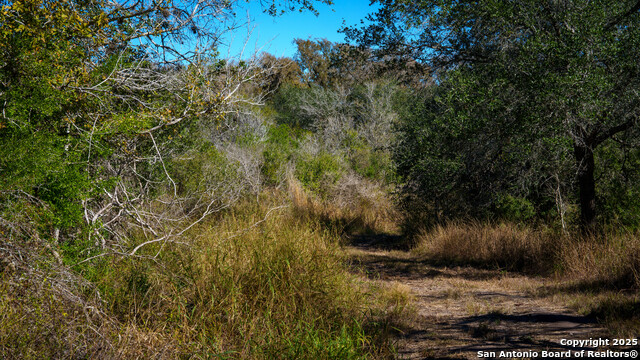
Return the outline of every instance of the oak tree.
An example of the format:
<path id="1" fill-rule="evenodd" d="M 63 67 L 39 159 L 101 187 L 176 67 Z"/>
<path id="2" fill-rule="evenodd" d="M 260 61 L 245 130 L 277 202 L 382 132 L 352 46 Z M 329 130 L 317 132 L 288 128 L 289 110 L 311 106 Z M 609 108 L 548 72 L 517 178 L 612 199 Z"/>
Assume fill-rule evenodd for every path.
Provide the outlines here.
<path id="1" fill-rule="evenodd" d="M 365 27 L 345 29 L 346 34 L 364 46 L 372 48 L 381 56 L 407 57 L 429 64 L 433 70 L 432 75 L 438 84 L 448 84 L 450 101 L 441 103 L 450 122 L 465 126 L 481 117 L 484 124 L 475 130 L 500 128 L 501 138 L 478 143 L 471 138 L 470 142 L 486 147 L 487 143 L 522 142 L 522 148 L 537 148 L 542 151 L 549 141 L 562 145 L 556 149 L 573 159 L 571 165 L 581 213 L 581 223 L 585 229 L 593 226 L 596 220 L 596 155 L 599 147 L 637 144 L 640 112 L 640 63 L 637 59 L 640 42 L 640 2 L 633 0 L 618 1 L 556 0 L 544 1 L 524 0 L 466 1 L 438 0 L 409 1 L 401 0 L 382 0 L 380 10 L 369 17 L 373 24 Z M 483 163 L 487 168 L 499 161 L 504 151 L 497 151 Z M 522 160 L 521 172 L 526 172 L 533 160 L 545 162 L 544 158 Z"/>

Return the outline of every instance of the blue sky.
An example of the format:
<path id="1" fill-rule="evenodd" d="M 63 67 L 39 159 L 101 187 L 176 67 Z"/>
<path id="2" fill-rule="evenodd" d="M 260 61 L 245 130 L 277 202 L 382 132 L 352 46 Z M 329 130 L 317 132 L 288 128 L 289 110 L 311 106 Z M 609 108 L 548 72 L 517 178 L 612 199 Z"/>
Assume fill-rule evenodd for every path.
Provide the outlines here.
<path id="1" fill-rule="evenodd" d="M 370 13 L 374 11 L 374 7 L 369 6 L 370 0 L 334 0 L 334 5 L 330 6 L 316 3 L 316 8 L 319 13 L 317 17 L 309 11 L 301 12 L 289 12 L 277 17 L 272 17 L 262 12 L 259 1 L 252 1 L 237 11 L 238 19 L 246 21 L 248 11 L 251 19 L 250 28 L 253 29 L 244 51 L 243 58 L 250 57 L 256 49 L 260 52 L 265 51 L 277 56 L 284 56 L 293 57 L 297 49 L 292 41 L 296 38 L 308 39 L 325 38 L 331 41 L 338 42 L 344 41 L 344 35 L 338 32 L 344 21 L 346 25 L 356 25 Z M 230 49 L 229 55 L 235 57 L 242 51 L 247 35 L 247 29 L 242 29 L 227 38 L 230 48 L 223 46 L 220 50 L 224 57 Z"/>

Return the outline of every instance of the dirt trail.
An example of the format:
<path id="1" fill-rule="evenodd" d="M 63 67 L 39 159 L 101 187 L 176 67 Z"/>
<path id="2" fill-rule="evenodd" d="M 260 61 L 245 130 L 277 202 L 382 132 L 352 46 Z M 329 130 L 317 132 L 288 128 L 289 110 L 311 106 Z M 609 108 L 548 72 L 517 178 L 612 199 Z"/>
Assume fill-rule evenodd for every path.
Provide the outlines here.
<path id="1" fill-rule="evenodd" d="M 349 249 L 353 266 L 366 274 L 369 278 L 392 284 L 396 282 L 408 286 L 415 299 L 416 315 L 400 333 L 398 345 L 399 357 L 403 359 L 478 359 L 478 351 L 494 352 L 507 351 L 543 351 L 592 350 L 592 348 L 570 348 L 560 344 L 560 339 L 572 339 L 607 338 L 605 329 L 596 323 L 595 319 L 579 315 L 567 308 L 554 303 L 548 298 L 536 295 L 553 284 L 548 280 L 492 270 L 484 270 L 471 267 L 449 267 L 429 265 L 424 261 L 418 261 L 405 251 L 384 249 L 377 245 L 388 242 L 393 238 L 377 239 L 364 237 Z"/>

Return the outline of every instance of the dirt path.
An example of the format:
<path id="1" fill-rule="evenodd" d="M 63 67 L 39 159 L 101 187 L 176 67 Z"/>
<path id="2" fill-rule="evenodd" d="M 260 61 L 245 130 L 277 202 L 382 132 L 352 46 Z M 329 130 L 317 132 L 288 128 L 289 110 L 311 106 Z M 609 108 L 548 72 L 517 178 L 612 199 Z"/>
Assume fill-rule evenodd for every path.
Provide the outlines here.
<path id="1" fill-rule="evenodd" d="M 532 278 L 521 275 L 491 270 L 483 270 L 470 267 L 453 267 L 435 266 L 413 259 L 408 252 L 382 249 L 375 246 L 374 241 L 363 240 L 349 250 L 353 266 L 371 279 L 392 284 L 396 282 L 408 286 L 415 299 L 416 315 L 399 334 L 398 350 L 400 359 L 478 359 L 478 351 L 495 352 L 498 356 L 501 351 L 541 351 L 593 350 L 593 348 L 570 348 L 560 344 L 561 339 L 572 339 L 607 338 L 605 329 L 596 324 L 594 319 L 579 315 L 567 308 L 554 303 L 548 298 L 540 296 L 541 290 L 553 285 L 550 280 Z"/>

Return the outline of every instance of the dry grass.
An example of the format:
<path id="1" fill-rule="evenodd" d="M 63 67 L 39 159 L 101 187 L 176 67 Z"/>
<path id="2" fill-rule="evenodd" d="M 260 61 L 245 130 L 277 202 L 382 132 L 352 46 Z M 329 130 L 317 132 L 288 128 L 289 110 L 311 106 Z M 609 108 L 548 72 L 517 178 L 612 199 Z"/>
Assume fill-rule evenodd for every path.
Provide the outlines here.
<path id="1" fill-rule="evenodd" d="M 179 346 L 178 356 L 200 356 L 204 354 L 214 354 L 243 359 L 299 358 L 320 359 L 336 358 L 355 359 L 372 355 L 381 356 L 390 351 L 389 345 L 376 340 L 376 328 L 364 333 L 368 322 L 376 320 L 369 316 L 373 303 L 367 295 L 366 284 L 347 272 L 338 237 L 316 224 L 300 221 L 289 208 L 279 208 L 275 198 L 262 198 L 259 205 L 250 200 L 216 220 L 194 230 L 193 239 L 189 246 L 166 254 L 162 266 L 133 264 L 130 270 L 119 271 L 123 278 L 113 279 L 113 284 L 135 283 L 136 290 L 127 289 L 113 298 L 115 312 L 148 328 L 170 334 Z"/>
<path id="2" fill-rule="evenodd" d="M 512 224 L 483 224 L 475 222 L 473 223 L 452 223 L 445 225 L 439 225 L 429 231 L 420 232 L 416 240 L 416 245 L 412 250 L 413 254 L 420 257 L 427 257 L 432 260 L 461 264 L 468 264 L 519 271 L 540 272 L 545 272 L 550 269 L 555 257 L 555 252 L 559 244 L 556 237 Z"/>
<path id="3" fill-rule="evenodd" d="M 631 233 L 621 234 L 611 232 L 589 236 L 569 236 L 506 223 L 496 224 L 474 223 L 453 223 L 437 226 L 428 231 L 423 231 L 417 236 L 416 245 L 412 250 L 413 255 L 437 261 L 459 264 L 470 264 L 515 271 L 522 271 L 538 275 L 544 275 L 553 272 L 565 281 L 594 286 L 623 289 L 640 289 L 640 236 Z"/>
<path id="4" fill-rule="evenodd" d="M 640 237 L 636 234 L 627 233 L 619 234 L 606 233 L 599 236 L 590 236 L 578 241 L 567 242 L 560 252 L 560 266 L 562 270 L 562 283 L 554 292 L 565 298 L 571 305 L 582 313 L 594 316 L 606 325 L 613 335 L 624 337 L 636 336 L 640 331 Z"/>
<path id="5" fill-rule="evenodd" d="M 347 176 L 334 186 L 327 199 L 323 200 L 307 192 L 296 179 L 289 179 L 289 192 L 295 212 L 300 218 L 320 221 L 325 228 L 331 229 L 342 235 L 369 233 L 382 233 L 393 234 L 398 233 L 401 216 L 392 201 L 380 186 L 361 178 L 356 178 Z"/>
<path id="6" fill-rule="evenodd" d="M 259 203 L 251 199 L 195 228 L 182 244 L 156 244 L 144 247 L 136 258 L 100 258 L 79 270 L 101 297 L 88 299 L 79 305 L 62 299 L 46 286 L 32 282 L 25 284 L 14 281 L 19 275 L 9 278 L 7 269 L 1 271 L 0 286 L 0 358 L 120 359 L 151 358 L 212 358 L 262 359 L 283 358 L 331 359 L 389 358 L 393 351 L 388 335 L 390 319 L 399 316 L 408 300 L 408 295 L 401 288 L 385 291 L 384 297 L 361 278 L 348 272 L 338 233 L 312 217 L 301 217 L 294 206 L 289 205 L 286 194 L 279 193 L 261 197 Z M 95 307 L 98 315 L 87 316 L 87 305 Z M 131 238 L 132 246 L 143 240 Z M 86 297 L 96 291 L 79 294 Z M 161 248 L 160 256 L 153 258 Z"/>
<path id="7" fill-rule="evenodd" d="M 348 342 L 366 341 L 363 334 L 361 339 L 340 337 L 343 325 L 352 329 L 344 329 L 352 336 L 359 324 L 348 319 L 358 319 L 362 304 L 363 291 L 357 280 L 346 274 L 337 240 L 330 234 L 296 222 L 287 211 L 268 219 L 259 226 L 238 235 L 238 229 L 247 228 L 261 220 L 266 212 L 251 207 L 202 232 L 197 246 L 207 251 L 198 252 L 194 297 L 200 306 L 192 310 L 197 318 L 210 319 L 212 328 L 218 326 L 224 348 L 236 350 L 241 357 L 253 358 L 258 357 L 270 358 L 279 356 L 294 357 L 311 352 L 321 359 L 344 352 L 345 357 L 357 357 L 357 348 Z"/>
<path id="8" fill-rule="evenodd" d="M 417 314 L 417 310 L 415 307 L 415 296 L 412 292 L 410 286 L 396 281 L 392 281 L 388 283 L 380 282 L 371 289 L 376 290 L 375 298 L 378 304 L 377 308 L 385 309 L 385 321 L 396 327 L 407 327 L 415 321 Z"/>
<path id="9" fill-rule="evenodd" d="M 598 287 L 604 286 L 609 288 L 628 289 L 640 289 L 640 237 L 636 234 L 618 234 L 606 233 L 601 235 L 582 238 L 565 243 L 560 252 L 560 265 L 565 276 L 569 279 L 583 283 L 583 285 L 592 284 Z"/>

